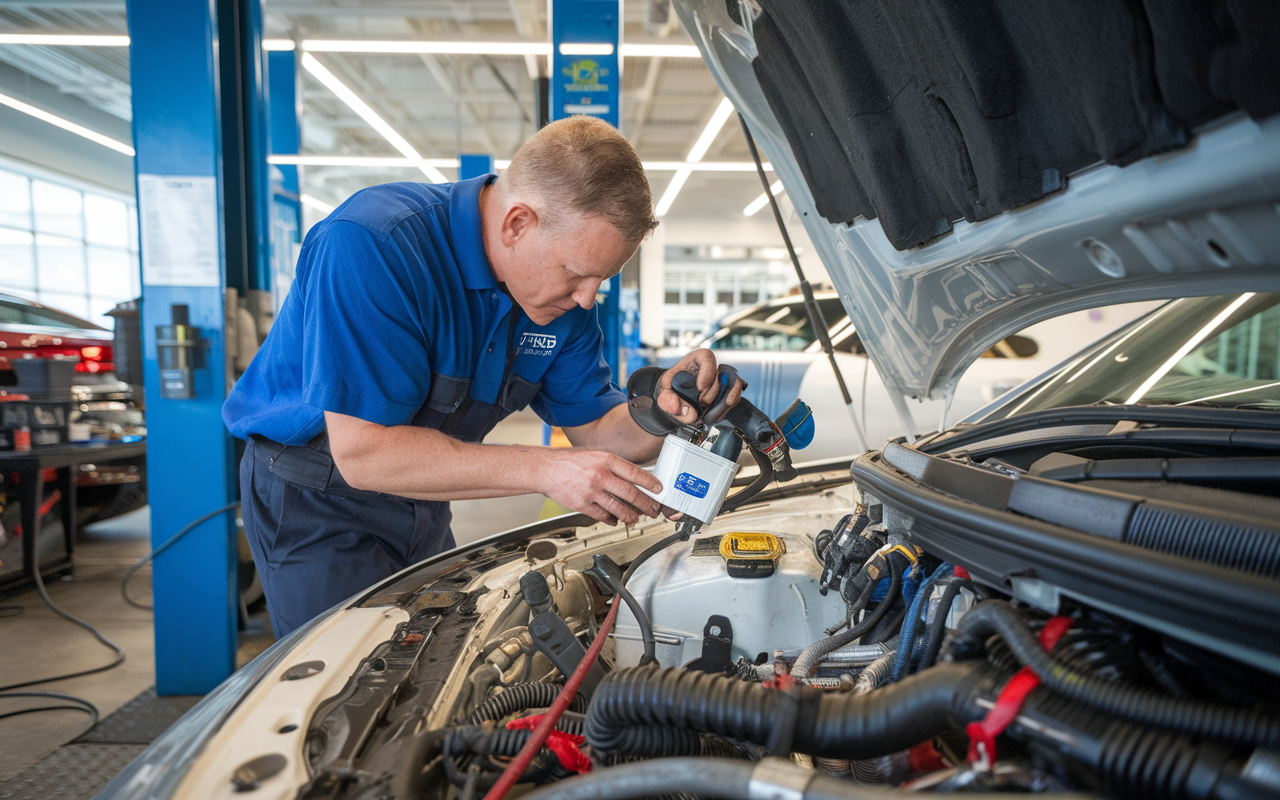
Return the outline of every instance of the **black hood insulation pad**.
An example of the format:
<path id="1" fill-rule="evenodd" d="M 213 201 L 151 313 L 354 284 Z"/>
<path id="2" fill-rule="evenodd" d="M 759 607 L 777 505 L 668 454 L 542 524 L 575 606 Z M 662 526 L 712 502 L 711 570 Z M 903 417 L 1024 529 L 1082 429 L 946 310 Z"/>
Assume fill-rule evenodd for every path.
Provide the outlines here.
<path id="1" fill-rule="evenodd" d="M 950 231 L 953 220 L 979 221 L 1032 202 L 1065 186 L 1066 176 L 1098 162 L 1121 165 L 1186 144 L 1193 128 L 1241 108 L 1256 120 L 1280 111 L 1280 3 L 1266 0 L 823 0 L 805 3 L 758 0 L 764 11 L 752 25 L 759 55 L 752 64 L 759 83 L 786 136 L 821 213 L 831 223 L 877 218 L 897 249 L 915 247 Z"/>

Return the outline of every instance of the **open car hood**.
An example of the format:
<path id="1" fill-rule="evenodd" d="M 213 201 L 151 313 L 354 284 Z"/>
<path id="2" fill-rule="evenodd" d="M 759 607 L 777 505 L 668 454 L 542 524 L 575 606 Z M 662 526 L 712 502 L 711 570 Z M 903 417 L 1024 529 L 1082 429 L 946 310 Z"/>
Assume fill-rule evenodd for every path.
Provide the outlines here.
<path id="1" fill-rule="evenodd" d="M 1280 288 L 1280 43 L 1280 15 L 1271 4 L 1162 2 L 1061 4 L 909 2 L 885 4 L 860 0 L 795 4 L 764 0 L 676 0 L 677 11 L 727 96 L 739 110 L 788 193 L 886 385 L 914 398 L 947 396 L 966 367 L 997 340 L 1045 318 L 1105 304 Z"/>

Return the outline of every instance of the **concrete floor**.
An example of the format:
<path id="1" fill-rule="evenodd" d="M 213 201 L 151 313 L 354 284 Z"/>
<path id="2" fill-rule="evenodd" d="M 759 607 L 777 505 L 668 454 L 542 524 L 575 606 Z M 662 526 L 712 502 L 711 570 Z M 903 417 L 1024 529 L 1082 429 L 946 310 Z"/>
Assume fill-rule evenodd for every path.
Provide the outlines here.
<path id="1" fill-rule="evenodd" d="M 74 576 L 48 583 L 48 591 L 55 604 L 93 624 L 126 651 L 126 662 L 104 673 L 35 686 L 20 691 L 49 691 L 79 696 L 97 704 L 103 718 L 154 685 L 154 648 L 151 612 L 126 605 L 120 594 L 120 581 L 128 567 L 147 553 L 150 534 L 149 509 L 144 509 L 87 527 L 77 539 Z M 33 590 L 0 600 L 0 606 L 20 606 L 23 610 L 15 616 L 0 616 L 0 685 L 107 664 L 113 655 L 84 630 L 56 616 Z M 0 719 L 0 799 L 10 796 L 4 782 L 82 734 L 88 726 L 88 715 L 79 711 L 50 711 Z M 546 499 L 540 495 L 453 503 L 453 534 L 460 545 L 537 520 Z M 504 421 L 487 440 L 493 443 L 542 444 L 542 422 L 527 410 Z M 130 595 L 134 600 L 150 602 L 150 567 L 140 570 L 130 582 Z M 0 713 L 52 703 L 38 698 L 0 700 Z M 242 642 L 241 664 L 268 643 L 259 636 Z"/>

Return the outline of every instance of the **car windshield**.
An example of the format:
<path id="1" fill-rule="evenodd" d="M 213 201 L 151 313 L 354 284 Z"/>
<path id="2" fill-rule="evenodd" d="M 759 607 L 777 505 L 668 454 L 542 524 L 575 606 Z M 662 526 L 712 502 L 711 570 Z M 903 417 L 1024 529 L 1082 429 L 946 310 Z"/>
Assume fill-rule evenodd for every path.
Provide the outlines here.
<path id="1" fill-rule="evenodd" d="M 994 419 L 1061 407 L 1121 404 L 1199 406 L 1280 410 L 1280 293 L 1249 293 L 1237 295 L 1182 299 L 1167 304 L 1098 342 L 1055 373 L 1023 390 L 985 419 Z"/>
<path id="2" fill-rule="evenodd" d="M 784 351 L 801 352 L 814 342 L 816 337 L 802 301 L 798 299 L 791 302 L 763 305 L 719 330 L 701 345 L 716 350 Z M 830 297 L 816 300 L 828 326 L 835 327 L 847 316 L 837 297 Z"/>
<path id="3" fill-rule="evenodd" d="M 66 329 L 75 329 L 101 331 L 105 329 L 71 315 L 48 308 L 23 303 L 16 300 L 0 299 L 0 323 L 10 323 Z"/>

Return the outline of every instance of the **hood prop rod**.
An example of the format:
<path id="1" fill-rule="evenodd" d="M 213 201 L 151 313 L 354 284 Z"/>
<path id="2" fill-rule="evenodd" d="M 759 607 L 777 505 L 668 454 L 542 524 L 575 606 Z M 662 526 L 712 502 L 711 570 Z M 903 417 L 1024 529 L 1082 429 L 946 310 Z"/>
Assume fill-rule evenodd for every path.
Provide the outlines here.
<path id="1" fill-rule="evenodd" d="M 778 204 L 766 176 L 756 144 L 743 115 L 739 112 L 738 117 L 748 147 L 767 198 L 799 281 L 807 314 L 834 373 L 843 399 L 863 451 L 870 449 L 866 433 L 854 409 L 853 401 L 836 359 L 830 338 L 828 325 L 815 299 L 811 285 L 806 279 L 788 232 Z"/>

